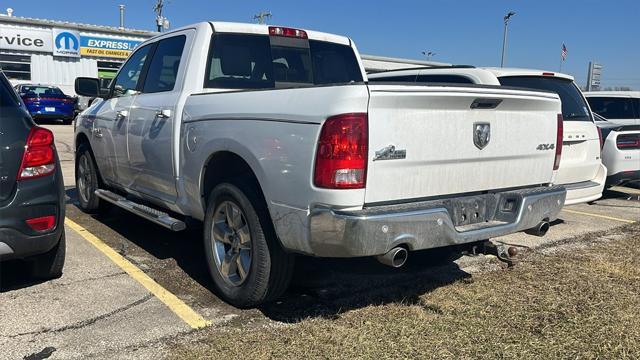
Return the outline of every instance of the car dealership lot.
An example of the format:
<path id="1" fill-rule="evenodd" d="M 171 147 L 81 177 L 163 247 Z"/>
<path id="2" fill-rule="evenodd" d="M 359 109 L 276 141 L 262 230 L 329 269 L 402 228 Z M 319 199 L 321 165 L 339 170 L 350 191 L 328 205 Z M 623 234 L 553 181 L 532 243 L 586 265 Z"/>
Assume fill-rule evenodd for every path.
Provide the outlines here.
<path id="1" fill-rule="evenodd" d="M 424 263 L 399 270 L 390 269 L 370 259 L 338 260 L 305 259 L 298 262 L 294 284 L 279 302 L 251 310 L 238 310 L 217 299 L 211 292 L 212 285 L 205 267 L 200 235 L 197 231 L 173 233 L 116 208 L 96 217 L 84 214 L 75 205 L 73 166 L 73 127 L 51 123 L 44 126 L 54 131 L 69 196 L 67 238 L 68 260 L 63 278 L 43 283 L 32 283 L 22 274 L 24 267 L 19 263 L 10 263 L 3 267 L 1 276 L 0 309 L 0 358 L 20 358 L 28 355 L 53 353 L 59 358 L 86 357 L 153 357 L 164 354 L 163 344 L 177 335 L 193 331 L 196 323 L 185 312 L 191 311 L 214 326 L 221 327 L 251 323 L 257 326 L 275 321 L 291 322 L 317 314 L 330 314 L 374 303 L 400 300 L 406 290 L 419 280 L 421 289 L 427 280 L 441 286 L 489 267 L 497 269 L 500 263 L 491 257 L 461 257 L 454 262 L 441 260 L 446 251 L 434 251 L 410 256 L 410 261 Z M 583 204 L 566 208 L 544 239 L 521 233 L 495 239 L 524 249 L 560 243 L 566 240 L 587 238 L 592 234 L 602 234 L 640 220 L 640 203 L 637 189 L 618 188 L 591 205 Z M 156 285 L 148 285 L 130 266 L 154 280 Z M 125 261 L 108 257 L 110 248 Z M 97 247 L 92 239 L 107 245 L 108 249 Z M 177 301 L 167 300 L 166 296 L 175 296 Z M 362 300 L 353 301 L 355 295 Z"/>

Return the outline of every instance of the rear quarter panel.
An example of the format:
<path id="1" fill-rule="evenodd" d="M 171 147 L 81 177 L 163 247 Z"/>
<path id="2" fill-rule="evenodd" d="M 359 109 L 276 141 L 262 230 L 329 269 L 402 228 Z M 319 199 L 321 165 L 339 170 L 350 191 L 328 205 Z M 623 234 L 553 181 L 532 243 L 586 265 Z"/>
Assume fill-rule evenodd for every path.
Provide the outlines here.
<path id="1" fill-rule="evenodd" d="M 204 165 L 213 154 L 222 151 L 232 152 L 242 157 L 251 167 L 257 177 L 273 216 L 274 206 L 296 209 L 306 211 L 314 204 L 328 204 L 340 208 L 362 207 L 365 190 L 330 190 L 317 188 L 312 184 L 317 139 L 323 122 L 329 117 L 337 114 L 367 111 L 368 91 L 365 85 L 336 86 L 260 91 L 223 92 L 193 95 L 187 99 L 183 114 L 183 124 L 180 149 L 182 154 L 180 159 L 187 203 L 183 204 L 197 218 L 204 218 L 203 198 L 199 195 L 204 173 Z"/>

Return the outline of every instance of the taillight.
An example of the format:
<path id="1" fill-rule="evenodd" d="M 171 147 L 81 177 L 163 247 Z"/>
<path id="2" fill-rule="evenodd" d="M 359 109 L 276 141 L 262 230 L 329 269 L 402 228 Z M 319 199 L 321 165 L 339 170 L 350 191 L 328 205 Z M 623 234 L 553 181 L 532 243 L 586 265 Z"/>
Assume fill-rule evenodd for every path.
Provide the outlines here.
<path id="1" fill-rule="evenodd" d="M 308 37 L 307 33 L 303 30 L 281 27 L 269 27 L 269 34 L 272 36 L 276 36 L 289 37 L 296 38 L 307 39 Z"/>
<path id="2" fill-rule="evenodd" d="M 39 232 L 43 232 L 51 230 L 56 226 L 56 220 L 55 216 L 45 216 L 43 217 L 34 218 L 26 220 L 26 223 L 35 231 Z"/>
<path id="3" fill-rule="evenodd" d="M 555 73 L 551 72 L 543 72 L 542 75 L 545 76 L 555 76 Z"/>
<path id="4" fill-rule="evenodd" d="M 55 163 L 54 140 L 53 133 L 46 129 L 38 127 L 33 127 L 30 132 L 27 139 L 21 165 L 19 170 L 17 180 L 31 179 L 52 174 L 55 170 Z"/>
<path id="5" fill-rule="evenodd" d="M 563 119 L 562 114 L 558 114 L 557 119 L 557 135 L 555 153 L 555 159 L 554 163 L 553 170 L 558 170 L 560 165 L 563 143 Z"/>
<path id="6" fill-rule="evenodd" d="M 597 127 L 599 139 L 600 147 L 602 151 L 604 145 L 604 141 L 602 132 L 601 128 Z"/>
<path id="7" fill-rule="evenodd" d="M 616 140 L 616 144 L 617 148 L 621 150 L 625 150 L 640 149 L 640 134 L 619 134 Z"/>
<path id="8" fill-rule="evenodd" d="M 366 113 L 352 113 L 334 116 L 327 119 L 322 128 L 318 142 L 314 176 L 314 183 L 317 187 L 333 189 L 355 189 L 364 188 L 366 183 L 367 160 L 368 154 L 368 117 Z"/>

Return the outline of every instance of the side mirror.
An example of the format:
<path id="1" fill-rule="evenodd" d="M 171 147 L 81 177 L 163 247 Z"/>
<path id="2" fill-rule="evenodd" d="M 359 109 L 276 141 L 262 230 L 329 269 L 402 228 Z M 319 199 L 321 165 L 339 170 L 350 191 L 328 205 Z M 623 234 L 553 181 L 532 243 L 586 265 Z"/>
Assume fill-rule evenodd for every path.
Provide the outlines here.
<path id="1" fill-rule="evenodd" d="M 92 97 L 105 97 L 106 93 L 100 89 L 100 83 L 99 79 L 95 78 L 82 77 L 78 77 L 75 81 L 75 93 L 81 96 Z"/>

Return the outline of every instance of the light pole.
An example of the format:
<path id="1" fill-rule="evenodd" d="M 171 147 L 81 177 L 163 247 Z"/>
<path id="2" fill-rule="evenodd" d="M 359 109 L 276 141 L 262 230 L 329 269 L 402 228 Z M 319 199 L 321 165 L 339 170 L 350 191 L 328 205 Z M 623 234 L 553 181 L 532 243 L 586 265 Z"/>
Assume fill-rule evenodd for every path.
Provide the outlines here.
<path id="1" fill-rule="evenodd" d="M 503 44 L 502 48 L 501 65 L 499 66 L 503 67 L 504 65 L 505 56 L 507 39 L 508 29 L 508 24 L 511 17 L 516 14 L 515 12 L 511 11 L 503 18 L 504 20 L 504 27 Z"/>

